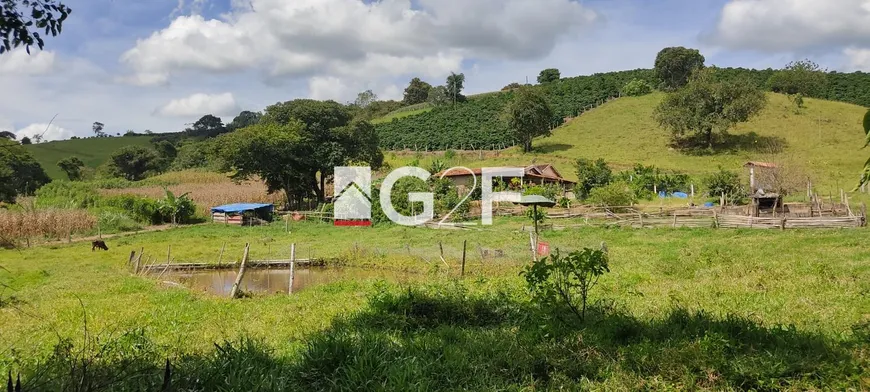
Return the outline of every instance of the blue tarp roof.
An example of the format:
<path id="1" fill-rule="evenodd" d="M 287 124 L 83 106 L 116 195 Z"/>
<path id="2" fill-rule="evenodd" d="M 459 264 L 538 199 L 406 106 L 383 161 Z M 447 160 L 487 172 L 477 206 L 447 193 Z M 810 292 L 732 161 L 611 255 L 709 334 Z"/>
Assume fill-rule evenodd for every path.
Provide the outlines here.
<path id="1" fill-rule="evenodd" d="M 244 203 L 234 203 L 215 207 L 211 208 L 211 212 L 236 213 L 255 210 L 263 208 L 267 208 L 271 211 L 274 207 L 273 204 Z"/>

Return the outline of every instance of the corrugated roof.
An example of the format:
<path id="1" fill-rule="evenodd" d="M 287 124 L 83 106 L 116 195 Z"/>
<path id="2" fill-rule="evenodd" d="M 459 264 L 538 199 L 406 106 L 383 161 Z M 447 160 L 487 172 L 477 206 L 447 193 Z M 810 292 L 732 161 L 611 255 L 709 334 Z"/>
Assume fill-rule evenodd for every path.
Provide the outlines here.
<path id="1" fill-rule="evenodd" d="M 246 203 L 245 203 L 235 203 L 214 207 L 210 209 L 212 213 L 216 212 L 227 213 L 237 213 L 247 211 L 251 211 L 263 208 L 267 208 L 271 211 L 274 207 L 273 204 Z"/>

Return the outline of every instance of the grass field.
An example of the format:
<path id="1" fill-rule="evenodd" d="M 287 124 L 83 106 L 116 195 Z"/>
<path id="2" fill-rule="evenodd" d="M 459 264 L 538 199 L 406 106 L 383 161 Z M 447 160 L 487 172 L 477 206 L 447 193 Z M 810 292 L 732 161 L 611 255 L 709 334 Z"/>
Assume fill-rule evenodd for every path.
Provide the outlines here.
<path id="1" fill-rule="evenodd" d="M 122 355 L 142 356 L 148 376 L 125 385 L 159 385 L 163 358 L 172 358 L 179 387 L 206 390 L 256 387 L 260 390 L 313 390 L 358 389 L 410 390 L 577 389 L 615 390 L 638 389 L 868 389 L 870 269 L 865 230 L 761 231 L 654 229 L 649 230 L 585 229 L 541 234 L 554 248 L 573 249 L 606 241 L 611 255 L 611 269 L 594 293 L 594 317 L 585 323 L 561 322 L 551 314 L 538 314 L 528 300 L 519 272 L 528 259 L 528 235 L 516 231 L 525 221 L 507 218 L 484 230 L 459 231 L 396 227 L 340 228 L 311 222 L 291 223 L 289 235 L 282 224 L 246 228 L 206 225 L 111 239 L 109 251 L 94 253 L 84 244 L 39 247 L 20 251 L 0 250 L 0 283 L 7 287 L 0 296 L 0 369 L 33 369 L 36 358 L 46 358 L 61 336 L 82 345 L 86 318 L 88 335 L 104 343 L 134 329 L 138 348 L 97 358 L 94 373 L 120 367 Z M 215 261 L 223 242 L 227 242 L 225 261 L 239 259 L 245 242 L 251 242 L 253 259 L 286 253 L 290 243 L 297 243 L 297 254 L 339 258 L 353 265 L 414 270 L 426 274 L 427 285 L 402 288 L 376 281 L 339 282 L 297 293 L 233 300 L 166 286 L 156 281 L 132 276 L 124 266 L 131 250 L 144 247 L 146 255 L 164 258 L 170 245 L 174 261 Z M 467 277 L 457 279 L 462 241 L 469 241 Z M 506 257 L 481 257 L 479 249 L 502 250 Z M 443 242 L 448 269 L 438 258 L 438 241 Z"/>
<path id="2" fill-rule="evenodd" d="M 53 179 L 59 179 L 67 177 L 56 165 L 59 160 L 73 156 L 79 157 L 88 168 L 94 169 L 106 162 L 111 154 L 122 147 L 130 145 L 148 146 L 151 136 L 127 136 L 120 137 L 91 138 L 48 142 L 26 146 L 47 173 Z"/>

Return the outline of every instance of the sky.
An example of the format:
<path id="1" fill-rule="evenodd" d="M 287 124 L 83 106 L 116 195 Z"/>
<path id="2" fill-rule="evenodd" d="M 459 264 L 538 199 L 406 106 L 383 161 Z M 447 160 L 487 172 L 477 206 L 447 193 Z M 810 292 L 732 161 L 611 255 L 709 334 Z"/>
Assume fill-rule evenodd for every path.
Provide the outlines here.
<path id="1" fill-rule="evenodd" d="M 371 89 L 382 99 L 400 99 L 410 79 L 417 76 L 434 85 L 442 84 L 451 71 L 466 74 L 465 94 L 497 90 L 512 82 L 533 82 L 543 68 L 558 67 L 563 77 L 637 68 L 651 68 L 658 50 L 671 46 L 699 48 L 709 65 L 755 68 L 781 68 L 790 61 L 808 58 L 833 71 L 870 71 L 870 0 L 323 0 L 63 0 L 73 10 L 60 36 L 47 39 L 44 51 L 18 49 L 0 56 L 0 130 L 10 130 L 20 137 L 44 133 L 45 141 L 92 135 L 91 123 L 104 122 L 106 133 L 180 131 L 206 113 L 217 115 L 227 123 L 242 110 L 262 111 L 267 105 L 298 98 L 333 99 L 342 102 L 352 101 L 360 91 Z"/>

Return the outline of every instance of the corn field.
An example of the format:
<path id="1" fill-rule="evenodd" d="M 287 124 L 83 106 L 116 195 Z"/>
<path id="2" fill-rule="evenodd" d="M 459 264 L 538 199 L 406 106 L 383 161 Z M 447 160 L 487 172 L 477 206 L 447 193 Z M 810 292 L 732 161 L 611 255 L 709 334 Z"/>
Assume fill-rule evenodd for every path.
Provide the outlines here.
<path id="1" fill-rule="evenodd" d="M 34 239 L 67 239 L 74 234 L 82 234 L 94 229 L 98 219 L 85 210 L 45 209 L 43 210 L 14 211 L 0 210 L 0 244 L 8 246 L 15 245 L 20 241 Z"/>

